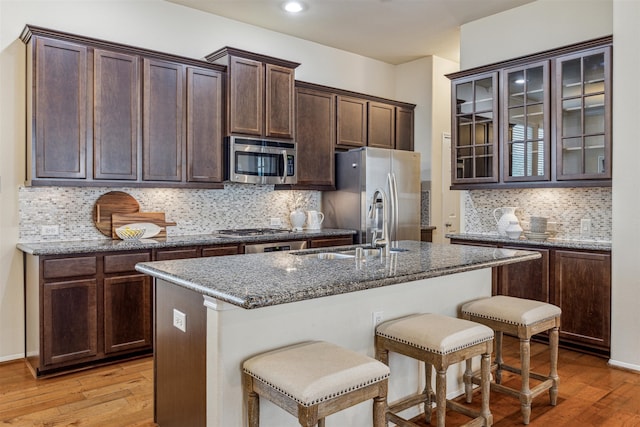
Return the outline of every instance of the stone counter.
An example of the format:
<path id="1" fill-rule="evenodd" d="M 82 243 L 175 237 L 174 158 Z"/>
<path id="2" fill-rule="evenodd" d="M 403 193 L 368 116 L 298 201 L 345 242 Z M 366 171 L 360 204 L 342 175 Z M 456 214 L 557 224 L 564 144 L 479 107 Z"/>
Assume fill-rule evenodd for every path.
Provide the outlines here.
<path id="1" fill-rule="evenodd" d="M 427 243 L 414 241 L 402 241 L 397 244 L 404 252 L 391 254 L 387 257 L 372 257 L 357 261 L 353 259 L 319 259 L 316 252 L 326 252 L 328 249 L 256 254 L 210 258 L 201 258 L 136 264 L 136 270 L 198 292 L 204 295 L 248 309 L 252 309 L 363 290 L 502 265 L 539 258 L 539 253 L 520 251 Z"/>
<path id="2" fill-rule="evenodd" d="M 471 243 L 476 242 L 487 242 L 499 244 L 507 244 L 511 245 L 515 244 L 524 246 L 553 248 L 566 249 L 590 250 L 597 251 L 611 251 L 611 241 L 594 240 L 586 239 L 556 239 L 552 238 L 544 241 L 527 240 L 526 238 L 515 239 L 511 239 L 505 236 L 501 236 L 497 234 L 486 234 L 462 233 L 460 234 L 446 234 L 447 238 L 467 241 Z"/>
<path id="3" fill-rule="evenodd" d="M 26 253 L 37 256 L 50 255 L 61 255 L 83 253 L 152 249 L 204 245 L 254 243 L 272 241 L 301 240 L 355 234 L 355 230 L 333 229 L 321 229 L 310 231 L 291 231 L 286 233 L 275 235 L 249 236 L 239 238 L 233 237 L 221 237 L 215 234 L 177 236 L 153 239 L 128 240 L 108 239 L 31 243 L 18 243 L 17 248 Z"/>

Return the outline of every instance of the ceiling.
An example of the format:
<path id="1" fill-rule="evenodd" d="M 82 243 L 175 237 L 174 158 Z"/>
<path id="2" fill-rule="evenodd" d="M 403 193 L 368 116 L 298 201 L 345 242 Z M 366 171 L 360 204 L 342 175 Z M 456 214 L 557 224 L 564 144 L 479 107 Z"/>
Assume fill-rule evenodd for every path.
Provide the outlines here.
<path id="1" fill-rule="evenodd" d="M 307 10 L 297 15 L 288 14 L 281 9 L 282 0 L 168 0 L 168 1 L 235 20 L 383 61 L 392 64 L 399 64 L 429 55 L 435 55 L 459 62 L 459 29 L 460 25 L 528 3 L 535 0 L 303 0 L 307 6 Z"/>

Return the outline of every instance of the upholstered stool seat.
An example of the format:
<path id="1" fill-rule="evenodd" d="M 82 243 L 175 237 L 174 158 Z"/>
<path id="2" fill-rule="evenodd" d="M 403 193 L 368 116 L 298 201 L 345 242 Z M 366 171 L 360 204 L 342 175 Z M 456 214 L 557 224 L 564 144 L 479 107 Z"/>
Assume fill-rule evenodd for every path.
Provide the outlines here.
<path id="1" fill-rule="evenodd" d="M 529 424 L 531 413 L 531 403 L 534 398 L 549 389 L 550 404 L 556 406 L 557 400 L 559 378 L 557 372 L 558 342 L 558 333 L 561 315 L 561 309 L 554 305 L 538 301 L 506 296 L 496 296 L 470 302 L 462 306 L 462 318 L 485 324 L 496 332 L 496 358 L 491 370 L 495 370 L 495 383 L 490 384 L 492 389 L 519 398 L 524 424 Z M 543 375 L 530 371 L 530 339 L 533 335 L 549 330 L 550 370 L 549 375 Z M 502 353 L 502 342 L 503 332 L 517 336 L 520 342 L 520 368 L 507 365 L 503 362 Z M 517 390 L 501 384 L 503 370 L 521 375 L 521 389 Z M 530 389 L 530 377 L 542 382 Z M 472 382 L 478 383 L 479 379 L 475 373 Z"/>
<path id="2" fill-rule="evenodd" d="M 324 426 L 324 417 L 364 401 L 373 399 L 373 427 L 385 427 L 386 398 L 389 369 L 386 365 L 372 358 L 327 342 L 319 341 L 311 341 L 297 344 L 254 356 L 243 363 L 243 385 L 248 414 L 248 426 L 253 427 L 259 426 L 259 396 L 262 396 L 298 418 L 300 424 L 305 427 Z"/>
<path id="3" fill-rule="evenodd" d="M 388 408 L 387 419 L 399 426 L 417 426 L 416 424 L 400 417 L 398 413 L 416 405 L 423 404 L 427 422 L 431 422 L 432 404 L 435 396 L 437 425 L 444 426 L 447 407 L 473 418 L 466 426 L 491 426 L 493 420 L 489 408 L 490 356 L 493 346 L 494 333 L 491 329 L 483 325 L 461 319 L 435 314 L 417 314 L 381 323 L 376 329 L 376 357 L 388 365 L 388 352 L 391 351 L 425 362 L 426 387 L 423 392 L 405 397 Z M 471 359 L 475 356 L 481 356 L 482 396 L 482 406 L 479 412 L 458 403 L 446 400 L 446 372 L 449 365 Z M 436 371 L 436 389 L 434 397 L 431 384 L 432 366 Z M 471 399 L 471 382 L 465 389 L 468 399 Z M 471 372 L 469 364 L 469 382 Z"/>

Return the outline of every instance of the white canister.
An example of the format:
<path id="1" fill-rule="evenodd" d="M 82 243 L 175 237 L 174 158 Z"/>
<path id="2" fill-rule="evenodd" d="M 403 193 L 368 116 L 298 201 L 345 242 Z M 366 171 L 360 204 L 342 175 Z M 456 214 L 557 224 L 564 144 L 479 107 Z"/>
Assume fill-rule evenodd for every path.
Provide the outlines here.
<path id="1" fill-rule="evenodd" d="M 299 231 L 303 229 L 303 226 L 305 222 L 305 215 L 303 211 L 298 209 L 296 209 L 290 213 L 290 219 L 291 225 L 293 230 Z"/>
<path id="2" fill-rule="evenodd" d="M 522 227 L 520 226 L 518 221 L 512 220 L 511 220 L 505 230 L 506 236 L 512 239 L 519 239 L 523 231 Z"/>

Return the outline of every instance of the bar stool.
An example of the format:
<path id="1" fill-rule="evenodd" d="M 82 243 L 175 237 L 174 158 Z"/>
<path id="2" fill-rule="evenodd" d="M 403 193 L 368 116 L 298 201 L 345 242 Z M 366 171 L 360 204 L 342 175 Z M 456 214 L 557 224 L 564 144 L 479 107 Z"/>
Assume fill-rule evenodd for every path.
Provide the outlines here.
<path id="1" fill-rule="evenodd" d="M 389 368 L 384 364 L 372 358 L 324 341 L 311 341 L 297 344 L 257 355 L 243 362 L 243 383 L 244 397 L 247 407 L 248 423 L 249 427 L 259 427 L 259 396 L 267 399 L 298 418 L 300 425 L 304 427 L 325 427 L 324 417 L 370 399 L 374 399 L 373 408 L 373 427 L 386 427 L 385 414 Z"/>
<path id="2" fill-rule="evenodd" d="M 489 409 L 490 355 L 492 351 L 494 334 L 491 329 L 483 325 L 461 319 L 435 314 L 417 314 L 381 323 L 376 329 L 375 345 L 377 359 L 387 364 L 390 351 L 425 362 L 426 387 L 423 392 L 410 395 L 402 399 L 388 408 L 387 419 L 399 426 L 418 427 L 415 423 L 400 417 L 398 413 L 416 405 L 424 404 L 426 421 L 430 423 L 434 398 L 431 383 L 432 366 L 436 371 L 436 388 L 435 395 L 437 426 L 444 427 L 447 407 L 474 419 L 464 426 L 491 426 L 494 421 Z M 475 356 L 481 356 L 481 384 L 482 396 L 481 411 L 475 411 L 461 404 L 446 399 L 446 372 L 449 365 L 471 359 Z M 471 400 L 470 364 L 467 378 L 470 382 L 465 387 L 467 402 Z"/>
<path id="3" fill-rule="evenodd" d="M 549 390 L 551 406 L 555 406 L 557 401 L 559 377 L 557 371 L 558 345 L 558 333 L 561 315 L 561 309 L 554 305 L 538 301 L 506 296 L 495 296 L 470 302 L 462 306 L 462 318 L 481 323 L 493 329 L 496 335 L 496 357 L 491 369 L 496 371 L 495 382 L 491 382 L 491 389 L 520 399 L 524 425 L 529 424 L 531 412 L 531 403 L 533 399 L 545 391 Z M 530 371 L 530 339 L 533 335 L 549 330 L 550 371 L 549 375 L 543 375 Z M 503 362 L 502 353 L 502 341 L 503 333 L 511 334 L 517 336 L 520 342 L 520 368 L 509 366 Z M 521 375 L 521 389 L 517 390 L 501 384 L 503 370 Z M 530 378 L 542 381 L 537 385 L 530 389 Z M 475 372 L 471 381 L 477 384 L 479 380 Z"/>

